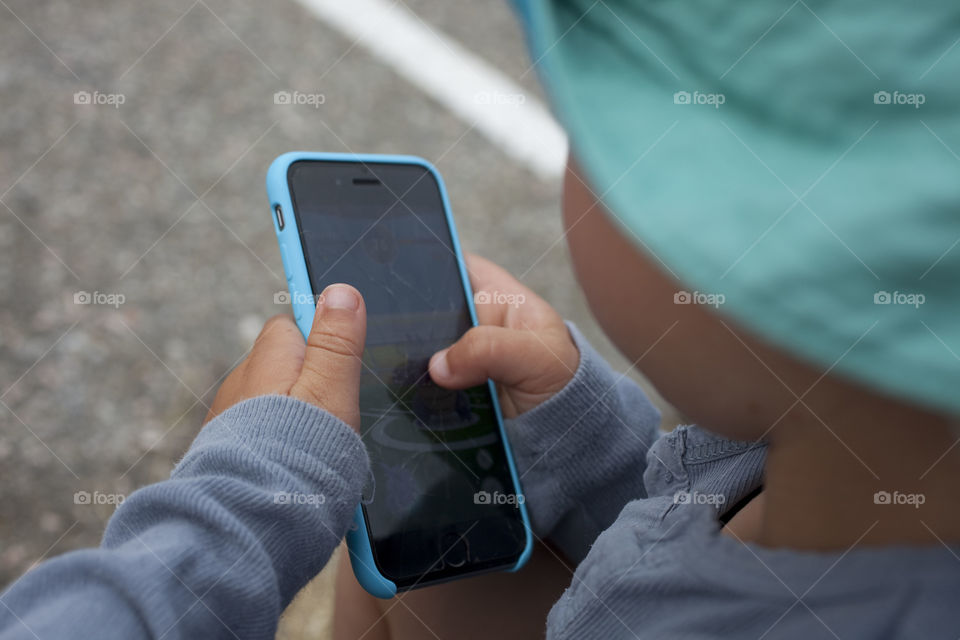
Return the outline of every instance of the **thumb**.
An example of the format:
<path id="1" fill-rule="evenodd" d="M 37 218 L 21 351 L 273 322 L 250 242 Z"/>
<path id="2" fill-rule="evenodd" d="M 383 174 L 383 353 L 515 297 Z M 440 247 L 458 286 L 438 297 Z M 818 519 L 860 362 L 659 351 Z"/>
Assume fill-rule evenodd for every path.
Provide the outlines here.
<path id="1" fill-rule="evenodd" d="M 450 347 L 434 354 L 430 359 L 429 370 L 432 380 L 442 387 L 460 389 L 484 383 L 489 378 L 502 385 L 521 389 L 536 383 L 549 374 L 555 364 L 555 358 L 531 332 L 490 325 L 481 325 L 470 329 Z"/>
<path id="2" fill-rule="evenodd" d="M 319 297 L 311 331 L 306 342 L 306 350 L 300 375 L 290 391 L 290 395 L 319 406 L 346 422 L 356 429 L 360 428 L 359 403 L 359 383 L 366 328 L 366 312 L 362 297 L 356 289 L 346 284 L 334 284 L 327 287 Z"/>

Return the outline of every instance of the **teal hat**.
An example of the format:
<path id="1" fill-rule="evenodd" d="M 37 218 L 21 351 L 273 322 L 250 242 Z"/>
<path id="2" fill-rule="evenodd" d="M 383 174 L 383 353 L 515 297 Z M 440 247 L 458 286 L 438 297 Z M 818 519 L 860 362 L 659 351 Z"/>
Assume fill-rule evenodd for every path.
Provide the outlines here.
<path id="1" fill-rule="evenodd" d="M 682 284 L 675 301 L 713 304 L 746 328 L 795 355 L 881 391 L 946 412 L 960 413 L 960 62 L 960 5 L 941 1 L 939 11 L 898 2 L 705 2 L 601 0 L 516 0 L 534 63 L 584 173 L 622 229 Z"/>

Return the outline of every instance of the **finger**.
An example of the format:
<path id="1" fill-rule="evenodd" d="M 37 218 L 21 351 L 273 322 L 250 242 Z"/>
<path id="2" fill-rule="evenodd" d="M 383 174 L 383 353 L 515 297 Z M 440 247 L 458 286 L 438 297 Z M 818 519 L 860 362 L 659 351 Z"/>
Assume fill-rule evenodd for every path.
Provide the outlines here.
<path id="1" fill-rule="evenodd" d="M 359 382 L 366 328 L 366 312 L 362 297 L 356 289 L 346 284 L 335 284 L 327 287 L 319 298 L 312 328 L 306 342 L 306 348 L 301 372 L 290 393 L 295 396 L 325 409 L 359 430 Z"/>
<path id="2" fill-rule="evenodd" d="M 277 315 L 267 321 L 258 336 L 246 361 L 243 383 L 244 393 L 249 397 L 268 394 L 288 394 L 299 376 L 306 348 L 304 340 L 292 317 L 288 315 Z"/>
<path id="3" fill-rule="evenodd" d="M 564 379 L 562 370 L 558 376 L 558 357 L 532 332 L 493 326 L 479 326 L 470 329 L 452 346 L 433 355 L 429 364 L 430 377 L 439 385 L 447 388 L 460 389 L 483 383 L 489 378 L 502 385 L 523 389 L 525 387 L 540 388 L 553 382 L 550 378 Z"/>
<path id="4" fill-rule="evenodd" d="M 303 339 L 290 316 L 279 315 L 269 319 L 264 325 L 249 353 L 229 374 L 220 387 L 204 420 L 204 424 L 228 408 L 246 399 L 266 394 L 287 394 L 299 375 L 305 348 Z"/>
<path id="5" fill-rule="evenodd" d="M 549 310 L 549 305 L 541 298 L 502 267 L 478 255 L 466 253 L 465 260 L 473 292 L 473 299 L 479 325 L 507 326 L 508 314 L 515 313 L 522 306 L 526 309 L 527 323 L 534 322 L 536 317 Z"/>

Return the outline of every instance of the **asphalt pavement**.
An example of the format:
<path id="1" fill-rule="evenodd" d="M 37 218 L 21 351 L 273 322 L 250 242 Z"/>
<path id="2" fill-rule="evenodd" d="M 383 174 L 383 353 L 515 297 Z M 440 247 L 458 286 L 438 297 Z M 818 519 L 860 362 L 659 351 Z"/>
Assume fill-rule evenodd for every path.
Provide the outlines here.
<path id="1" fill-rule="evenodd" d="M 141 486 L 166 477 L 197 431 L 220 380 L 246 352 L 265 318 L 287 310 L 273 299 L 286 286 L 263 188 L 265 170 L 275 156 L 292 149 L 417 154 L 435 162 L 446 180 L 464 246 L 505 266 L 581 326 L 618 368 L 627 365 L 600 336 L 572 277 L 559 217 L 560 180 L 538 176 L 352 39 L 317 19 L 293 0 L 171 0 L 165 3 L 3 0 L 0 13 L 0 411 L 0 585 L 8 583 L 41 558 L 97 543 L 117 500 Z M 404 8 L 512 79 L 534 100 L 541 95 L 512 15 L 506 4 L 408 0 Z M 321 92 L 323 104 L 276 105 L 277 91 Z"/>

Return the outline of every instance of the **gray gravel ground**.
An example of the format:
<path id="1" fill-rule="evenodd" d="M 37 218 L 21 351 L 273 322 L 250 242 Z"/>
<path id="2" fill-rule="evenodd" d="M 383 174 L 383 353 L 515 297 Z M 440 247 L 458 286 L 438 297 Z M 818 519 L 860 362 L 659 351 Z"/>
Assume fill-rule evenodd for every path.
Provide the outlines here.
<path id="1" fill-rule="evenodd" d="M 244 355 L 265 318 L 287 310 L 273 301 L 285 284 L 264 194 L 264 171 L 274 156 L 295 148 L 419 154 L 436 162 L 447 181 L 464 245 L 506 266 L 584 328 L 618 367 L 626 365 L 599 336 L 571 274 L 559 223 L 559 182 L 542 182 L 371 56 L 288 0 L 173 0 L 163 3 L 4 0 L 0 17 L 0 269 L 0 586 L 9 582 L 42 557 L 97 543 L 113 506 L 76 504 L 75 493 L 123 494 L 165 477 L 196 432 L 221 378 Z M 505 4 L 410 0 L 408 6 L 430 25 L 450 35 L 536 93 L 519 34 Z M 274 91 L 320 89 L 327 99 L 321 108 L 273 104 Z M 122 106 L 73 104 L 76 91 L 124 94 Z M 123 305 L 75 304 L 77 292 L 123 295 Z"/>

